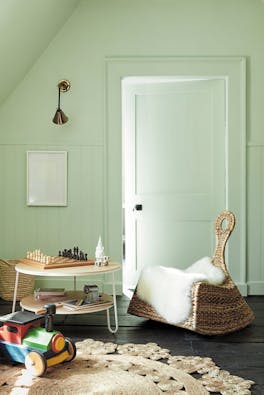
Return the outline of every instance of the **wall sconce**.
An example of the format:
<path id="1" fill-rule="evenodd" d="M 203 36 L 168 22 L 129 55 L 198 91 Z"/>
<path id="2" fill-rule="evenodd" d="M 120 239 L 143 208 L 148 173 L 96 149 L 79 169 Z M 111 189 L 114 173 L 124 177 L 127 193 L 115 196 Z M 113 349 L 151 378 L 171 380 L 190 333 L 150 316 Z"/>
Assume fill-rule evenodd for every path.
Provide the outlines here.
<path id="1" fill-rule="evenodd" d="M 58 105 L 57 110 L 55 114 L 53 119 L 53 123 L 60 125 L 66 123 L 68 120 L 68 118 L 62 110 L 61 111 L 60 104 L 60 96 L 61 92 L 67 92 L 70 88 L 70 82 L 67 80 L 60 80 L 58 84 Z"/>

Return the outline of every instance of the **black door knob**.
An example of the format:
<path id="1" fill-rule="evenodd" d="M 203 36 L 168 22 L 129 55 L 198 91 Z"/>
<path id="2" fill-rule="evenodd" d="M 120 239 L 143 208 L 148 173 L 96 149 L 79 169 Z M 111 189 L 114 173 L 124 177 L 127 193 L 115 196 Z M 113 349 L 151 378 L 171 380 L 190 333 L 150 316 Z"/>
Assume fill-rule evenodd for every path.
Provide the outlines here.
<path id="1" fill-rule="evenodd" d="M 134 206 L 134 210 L 138 211 L 142 211 L 143 207 L 142 204 L 137 204 Z"/>

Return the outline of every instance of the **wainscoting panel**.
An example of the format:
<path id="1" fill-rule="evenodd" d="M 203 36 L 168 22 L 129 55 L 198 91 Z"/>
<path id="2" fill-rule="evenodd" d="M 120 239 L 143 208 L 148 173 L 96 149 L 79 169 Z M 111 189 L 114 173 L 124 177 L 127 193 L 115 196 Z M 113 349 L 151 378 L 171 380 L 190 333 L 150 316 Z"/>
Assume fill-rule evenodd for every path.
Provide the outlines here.
<path id="1" fill-rule="evenodd" d="M 247 228 L 247 272 L 248 294 L 253 295 L 264 295 L 264 145 L 249 145 L 247 149 L 248 159 L 248 176 L 247 189 L 248 193 Z"/>
<path id="2" fill-rule="evenodd" d="M 49 255 L 57 254 L 59 249 L 71 248 L 75 245 L 88 252 L 88 256 L 94 256 L 94 252 L 99 235 L 104 238 L 104 200 L 103 147 L 97 146 L 92 147 L 84 146 L 54 146 L 0 145 L 0 177 L 2 184 L 0 201 L 1 205 L 0 255 L 6 258 L 16 258 L 25 256 L 27 250 L 39 248 Z M 68 205 L 64 207 L 29 207 L 26 203 L 26 154 L 27 150 L 64 150 L 68 152 Z"/>

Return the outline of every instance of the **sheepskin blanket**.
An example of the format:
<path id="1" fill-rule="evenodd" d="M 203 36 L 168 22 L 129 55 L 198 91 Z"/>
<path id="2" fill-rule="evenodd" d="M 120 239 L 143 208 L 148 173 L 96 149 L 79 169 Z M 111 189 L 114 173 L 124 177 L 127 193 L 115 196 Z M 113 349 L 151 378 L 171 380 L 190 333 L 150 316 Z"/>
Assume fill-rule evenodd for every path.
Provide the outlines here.
<path id="1" fill-rule="evenodd" d="M 189 316 L 191 309 L 191 287 L 196 282 L 205 281 L 211 284 L 222 284 L 225 279 L 225 274 L 221 269 L 213 265 L 209 257 L 204 257 L 193 264 L 185 270 L 181 270 L 176 268 L 163 266 L 147 267 L 142 270 L 137 287 L 137 295 L 144 301 L 153 306 L 159 315 L 166 319 L 167 323 L 176 324 L 185 321 Z"/>

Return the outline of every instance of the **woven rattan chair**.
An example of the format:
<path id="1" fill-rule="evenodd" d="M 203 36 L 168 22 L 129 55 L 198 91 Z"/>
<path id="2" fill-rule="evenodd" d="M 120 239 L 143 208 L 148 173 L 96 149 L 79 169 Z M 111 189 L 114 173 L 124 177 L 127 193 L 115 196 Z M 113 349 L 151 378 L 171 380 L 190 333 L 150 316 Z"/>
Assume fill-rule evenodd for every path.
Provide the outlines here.
<path id="1" fill-rule="evenodd" d="M 254 314 L 240 293 L 237 287 L 232 280 L 228 272 L 225 262 L 224 253 L 226 243 L 235 225 L 235 215 L 229 211 L 225 211 L 218 215 L 215 223 L 216 241 L 216 247 L 212 259 L 212 263 L 223 270 L 226 275 L 226 279 L 222 285 L 214 285 L 203 282 L 194 283 L 191 290 L 192 310 L 187 320 L 175 325 L 202 334 L 209 335 L 224 334 L 244 328 L 254 320 Z M 140 299 L 137 295 L 136 289 L 128 307 L 128 313 L 158 321 L 168 323 L 165 319 L 158 314 L 153 307 Z M 226 226 L 223 226 L 224 221 Z"/>

